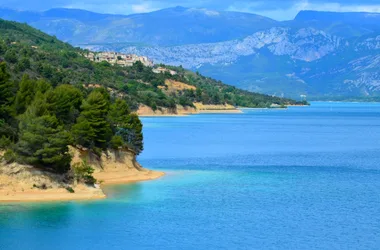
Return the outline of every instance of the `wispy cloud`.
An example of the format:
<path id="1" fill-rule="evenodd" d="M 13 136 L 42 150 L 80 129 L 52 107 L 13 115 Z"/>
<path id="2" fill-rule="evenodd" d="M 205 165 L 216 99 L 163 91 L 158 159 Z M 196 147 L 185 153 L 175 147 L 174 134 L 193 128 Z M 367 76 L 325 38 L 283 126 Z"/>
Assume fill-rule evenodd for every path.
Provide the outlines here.
<path id="1" fill-rule="evenodd" d="M 62 7 L 84 9 L 96 12 L 118 14 L 126 14 L 148 12 L 164 8 L 179 6 L 201 8 L 205 8 L 218 11 L 225 10 L 245 12 L 260 14 L 266 16 L 279 20 L 286 20 L 294 18 L 297 13 L 302 10 L 336 11 L 339 12 L 356 11 L 369 12 L 380 12 L 380 4 L 379 0 L 290 0 L 238 0 L 234 1 L 228 0 L 106 0 L 28 0 L 0 0 L 0 7 L 5 7 L 24 10 L 46 10 L 51 8 Z"/>
<path id="2" fill-rule="evenodd" d="M 152 3 L 150 2 L 143 2 L 145 3 L 137 4 L 132 4 L 131 6 L 131 10 L 135 13 L 142 13 L 151 12 L 160 9 L 159 7 L 154 7 Z"/>

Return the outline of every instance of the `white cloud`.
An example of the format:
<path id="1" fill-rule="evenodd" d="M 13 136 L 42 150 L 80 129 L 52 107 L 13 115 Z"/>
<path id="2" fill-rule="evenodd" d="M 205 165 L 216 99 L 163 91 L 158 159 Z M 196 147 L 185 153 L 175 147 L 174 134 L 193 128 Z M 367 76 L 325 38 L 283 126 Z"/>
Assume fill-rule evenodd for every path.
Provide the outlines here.
<path id="1" fill-rule="evenodd" d="M 142 13 L 151 12 L 159 9 L 154 7 L 153 7 L 151 3 L 143 3 L 139 4 L 133 4 L 132 3 L 131 8 L 134 13 Z"/>
<path id="2" fill-rule="evenodd" d="M 119 14 L 123 14 L 144 13 L 159 10 L 161 6 L 156 6 L 151 2 L 144 1 L 143 3 L 133 1 L 137 3 L 111 3 L 103 1 L 103 2 L 96 4 L 90 3 L 77 2 L 63 6 L 66 8 L 70 8 L 83 9 L 91 11 L 100 13 Z"/>
<path id="3" fill-rule="evenodd" d="M 118 14 L 130 14 L 131 12 L 131 7 L 130 5 L 122 4 L 100 4 L 96 5 L 90 4 L 80 3 L 76 3 L 74 4 L 66 5 L 61 7 L 67 8 L 80 9 L 96 12 L 99 13 Z"/>

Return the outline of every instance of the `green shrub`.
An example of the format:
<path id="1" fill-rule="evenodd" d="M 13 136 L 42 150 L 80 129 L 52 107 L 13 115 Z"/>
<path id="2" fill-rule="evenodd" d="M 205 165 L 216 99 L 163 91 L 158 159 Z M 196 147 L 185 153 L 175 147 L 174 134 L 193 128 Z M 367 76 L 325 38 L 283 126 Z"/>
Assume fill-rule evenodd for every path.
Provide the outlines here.
<path id="1" fill-rule="evenodd" d="M 12 143 L 12 141 L 9 137 L 5 136 L 2 136 L 0 139 L 0 149 L 5 149 L 9 147 Z"/>
<path id="2" fill-rule="evenodd" d="M 102 152 L 103 152 L 101 148 L 95 147 L 92 149 L 92 151 L 96 156 L 101 157 L 102 156 Z"/>
<path id="3" fill-rule="evenodd" d="M 91 175 L 94 173 L 94 169 L 86 162 L 88 161 L 84 161 L 81 163 L 77 163 L 72 166 L 73 175 L 75 180 L 79 182 L 82 182 L 88 185 L 93 185 L 98 181 Z"/>
<path id="4" fill-rule="evenodd" d="M 9 164 L 15 162 L 16 160 L 16 155 L 13 150 L 9 149 L 5 152 L 5 153 L 3 157 L 3 158 L 6 162 L 7 163 Z"/>
<path id="5" fill-rule="evenodd" d="M 75 193 L 74 189 L 71 187 L 66 187 L 66 190 L 70 193 Z"/>
<path id="6" fill-rule="evenodd" d="M 123 143 L 123 138 L 120 136 L 113 136 L 110 142 L 110 147 L 113 149 L 118 149 L 123 146 L 124 142 Z"/>
<path id="7" fill-rule="evenodd" d="M 48 189 L 47 185 L 44 183 L 40 185 L 33 184 L 33 188 L 36 188 L 44 190 Z"/>

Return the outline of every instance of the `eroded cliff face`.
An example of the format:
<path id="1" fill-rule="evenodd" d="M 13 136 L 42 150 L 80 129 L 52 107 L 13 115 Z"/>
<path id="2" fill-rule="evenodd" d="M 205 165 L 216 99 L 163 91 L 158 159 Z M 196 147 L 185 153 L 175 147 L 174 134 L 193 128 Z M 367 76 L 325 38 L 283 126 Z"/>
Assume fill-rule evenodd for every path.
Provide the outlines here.
<path id="1" fill-rule="evenodd" d="M 90 186 L 80 183 L 75 183 L 69 175 L 60 175 L 41 170 L 31 166 L 17 163 L 8 164 L 4 161 L 0 161 L 0 201 L 41 201 L 64 200 L 93 199 L 105 198 L 105 195 L 99 185 Z M 156 179 L 164 175 L 164 173 L 145 169 L 136 161 L 136 157 L 133 152 L 126 150 L 109 151 L 103 154 L 99 157 L 91 153 L 87 150 L 70 147 L 70 152 L 72 155 L 72 166 L 76 163 L 80 163 L 85 160 L 89 164 L 95 169 L 94 176 L 101 184 L 120 183 L 124 183 L 148 180 Z M 71 187 L 76 192 L 70 193 L 66 188 Z"/>
<path id="2" fill-rule="evenodd" d="M 4 161 L 0 161 L 0 202 L 27 201 L 48 201 L 71 200 L 101 199 L 106 197 L 101 188 L 89 186 L 82 184 L 73 185 L 72 180 L 66 175 L 59 175 L 44 171 L 31 166 L 15 163 L 8 164 Z M 70 186 L 73 189 L 73 193 L 67 190 Z"/>
<path id="3" fill-rule="evenodd" d="M 0 190 L 4 188 L 10 188 L 15 191 L 20 190 L 25 190 L 33 188 L 49 189 L 50 188 L 65 188 L 69 183 L 65 176 L 55 174 L 37 169 L 37 168 L 27 165 L 16 163 L 7 164 L 6 162 L 2 161 L 0 163 Z"/>
<path id="4" fill-rule="evenodd" d="M 166 108 L 162 108 L 159 110 L 154 111 L 153 109 L 149 107 L 144 105 L 140 105 L 139 109 L 137 110 L 137 114 L 140 116 L 172 116 L 170 115 L 179 116 L 184 115 L 195 114 L 199 113 L 195 108 L 189 107 L 184 107 L 178 104 L 175 110 L 173 110 Z"/>
<path id="5" fill-rule="evenodd" d="M 95 169 L 95 173 L 104 172 L 111 172 L 134 171 L 145 171 L 142 167 L 137 161 L 134 152 L 127 150 L 110 150 L 102 153 L 101 157 L 94 154 L 85 149 L 80 149 L 71 147 L 69 152 L 73 155 L 71 165 L 85 161 L 89 164 Z"/>
<path id="6" fill-rule="evenodd" d="M 143 105 L 140 106 L 137 112 L 138 116 L 182 116 L 194 114 L 207 113 L 242 113 L 242 111 L 231 105 L 227 104 L 221 105 L 223 104 L 217 105 L 205 105 L 201 103 L 194 103 L 195 108 L 189 107 L 184 107 L 180 105 L 177 105 L 177 109 L 175 111 L 164 108 L 160 110 L 153 111 L 150 107 Z"/>
<path id="7" fill-rule="evenodd" d="M 162 172 L 149 170 L 142 167 L 137 161 L 134 152 L 127 150 L 110 150 L 104 153 L 100 157 L 91 153 L 86 150 L 83 150 L 71 148 L 73 155 L 72 165 L 84 161 L 91 165 L 95 170 L 93 175 L 101 184 L 117 184 L 150 180 L 157 179 L 165 174 Z"/>

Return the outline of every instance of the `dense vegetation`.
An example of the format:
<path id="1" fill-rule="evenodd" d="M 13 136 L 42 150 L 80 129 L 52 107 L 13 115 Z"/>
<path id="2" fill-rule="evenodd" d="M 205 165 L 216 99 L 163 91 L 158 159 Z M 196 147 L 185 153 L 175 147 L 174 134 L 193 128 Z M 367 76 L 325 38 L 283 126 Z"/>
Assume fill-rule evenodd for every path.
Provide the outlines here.
<path id="1" fill-rule="evenodd" d="M 169 108 L 175 112 L 176 105 L 193 106 L 193 102 L 198 101 L 207 104 L 221 104 L 228 103 L 236 106 L 257 107 L 267 107 L 273 104 L 296 104 L 293 100 L 274 97 L 243 91 L 191 72 L 187 71 L 180 67 L 172 68 L 180 74 L 172 76 L 168 73 L 153 74 L 152 68 L 146 67 L 140 62 L 131 67 L 113 66 L 106 62 L 94 63 L 82 56 L 88 52 L 62 42 L 25 24 L 0 20 L 0 58 L 6 61 L 13 80 L 20 81 L 24 74 L 28 74 L 33 79 L 44 79 L 50 82 L 54 87 L 64 84 L 70 84 L 78 87 L 99 85 L 112 89 L 111 95 L 123 97 L 132 110 L 136 110 L 140 104 L 144 104 L 154 109 Z M 197 91 L 178 91 L 174 93 L 167 93 L 163 87 L 167 78 L 187 83 L 197 87 Z"/>
<path id="2" fill-rule="evenodd" d="M 137 115 L 131 112 L 125 100 L 111 97 L 105 88 L 98 88 L 91 90 L 66 84 L 55 86 L 45 80 L 35 80 L 25 73 L 20 82 L 12 80 L 6 69 L 6 65 L 3 61 L 0 65 L 0 148 L 7 150 L 4 156 L 5 160 L 9 162 L 15 161 L 32 165 L 42 169 L 59 173 L 66 173 L 70 168 L 71 156 L 69 152 L 69 145 L 84 148 L 99 156 L 104 150 L 126 148 L 139 154 L 143 149 L 142 125 Z"/>
<path id="3" fill-rule="evenodd" d="M 250 107 L 266 107 L 272 104 L 295 104 L 295 101 L 246 92 L 185 70 L 181 67 L 166 67 L 175 70 L 178 74 L 163 73 L 157 74 L 141 63 L 136 63 L 130 67 L 113 66 L 106 62 L 93 63 L 82 55 L 89 52 L 71 46 L 24 24 L 0 20 L 0 148 L 6 150 L 4 157 L 8 162 L 16 161 L 59 173 L 66 173 L 70 168 L 71 156 L 68 151 L 70 145 L 86 149 L 99 156 L 107 150 L 125 148 L 139 154 L 143 149 L 142 123 L 134 112 L 142 103 L 155 109 L 170 108 L 175 112 L 177 105 L 193 106 L 195 101 L 206 104 L 229 104 Z M 168 92 L 165 82 L 168 78 L 195 86 L 195 90 L 186 89 Z M 78 167 L 79 176 L 85 179 L 89 179 L 88 165 L 84 164 Z"/>
<path id="4" fill-rule="evenodd" d="M 186 70 L 181 67 L 179 67 L 160 65 L 178 72 L 178 74 L 171 77 L 176 80 L 195 86 L 198 90 L 194 91 L 188 90 L 183 92 L 181 97 L 190 102 L 200 102 L 204 104 L 222 104 L 227 103 L 235 106 L 257 108 L 269 107 L 273 104 L 282 105 L 303 104 L 307 105 L 307 102 L 298 102 L 290 99 L 275 97 L 243 90 L 230 85 L 223 84 L 222 82 L 202 75 L 197 72 L 196 73 Z"/>

